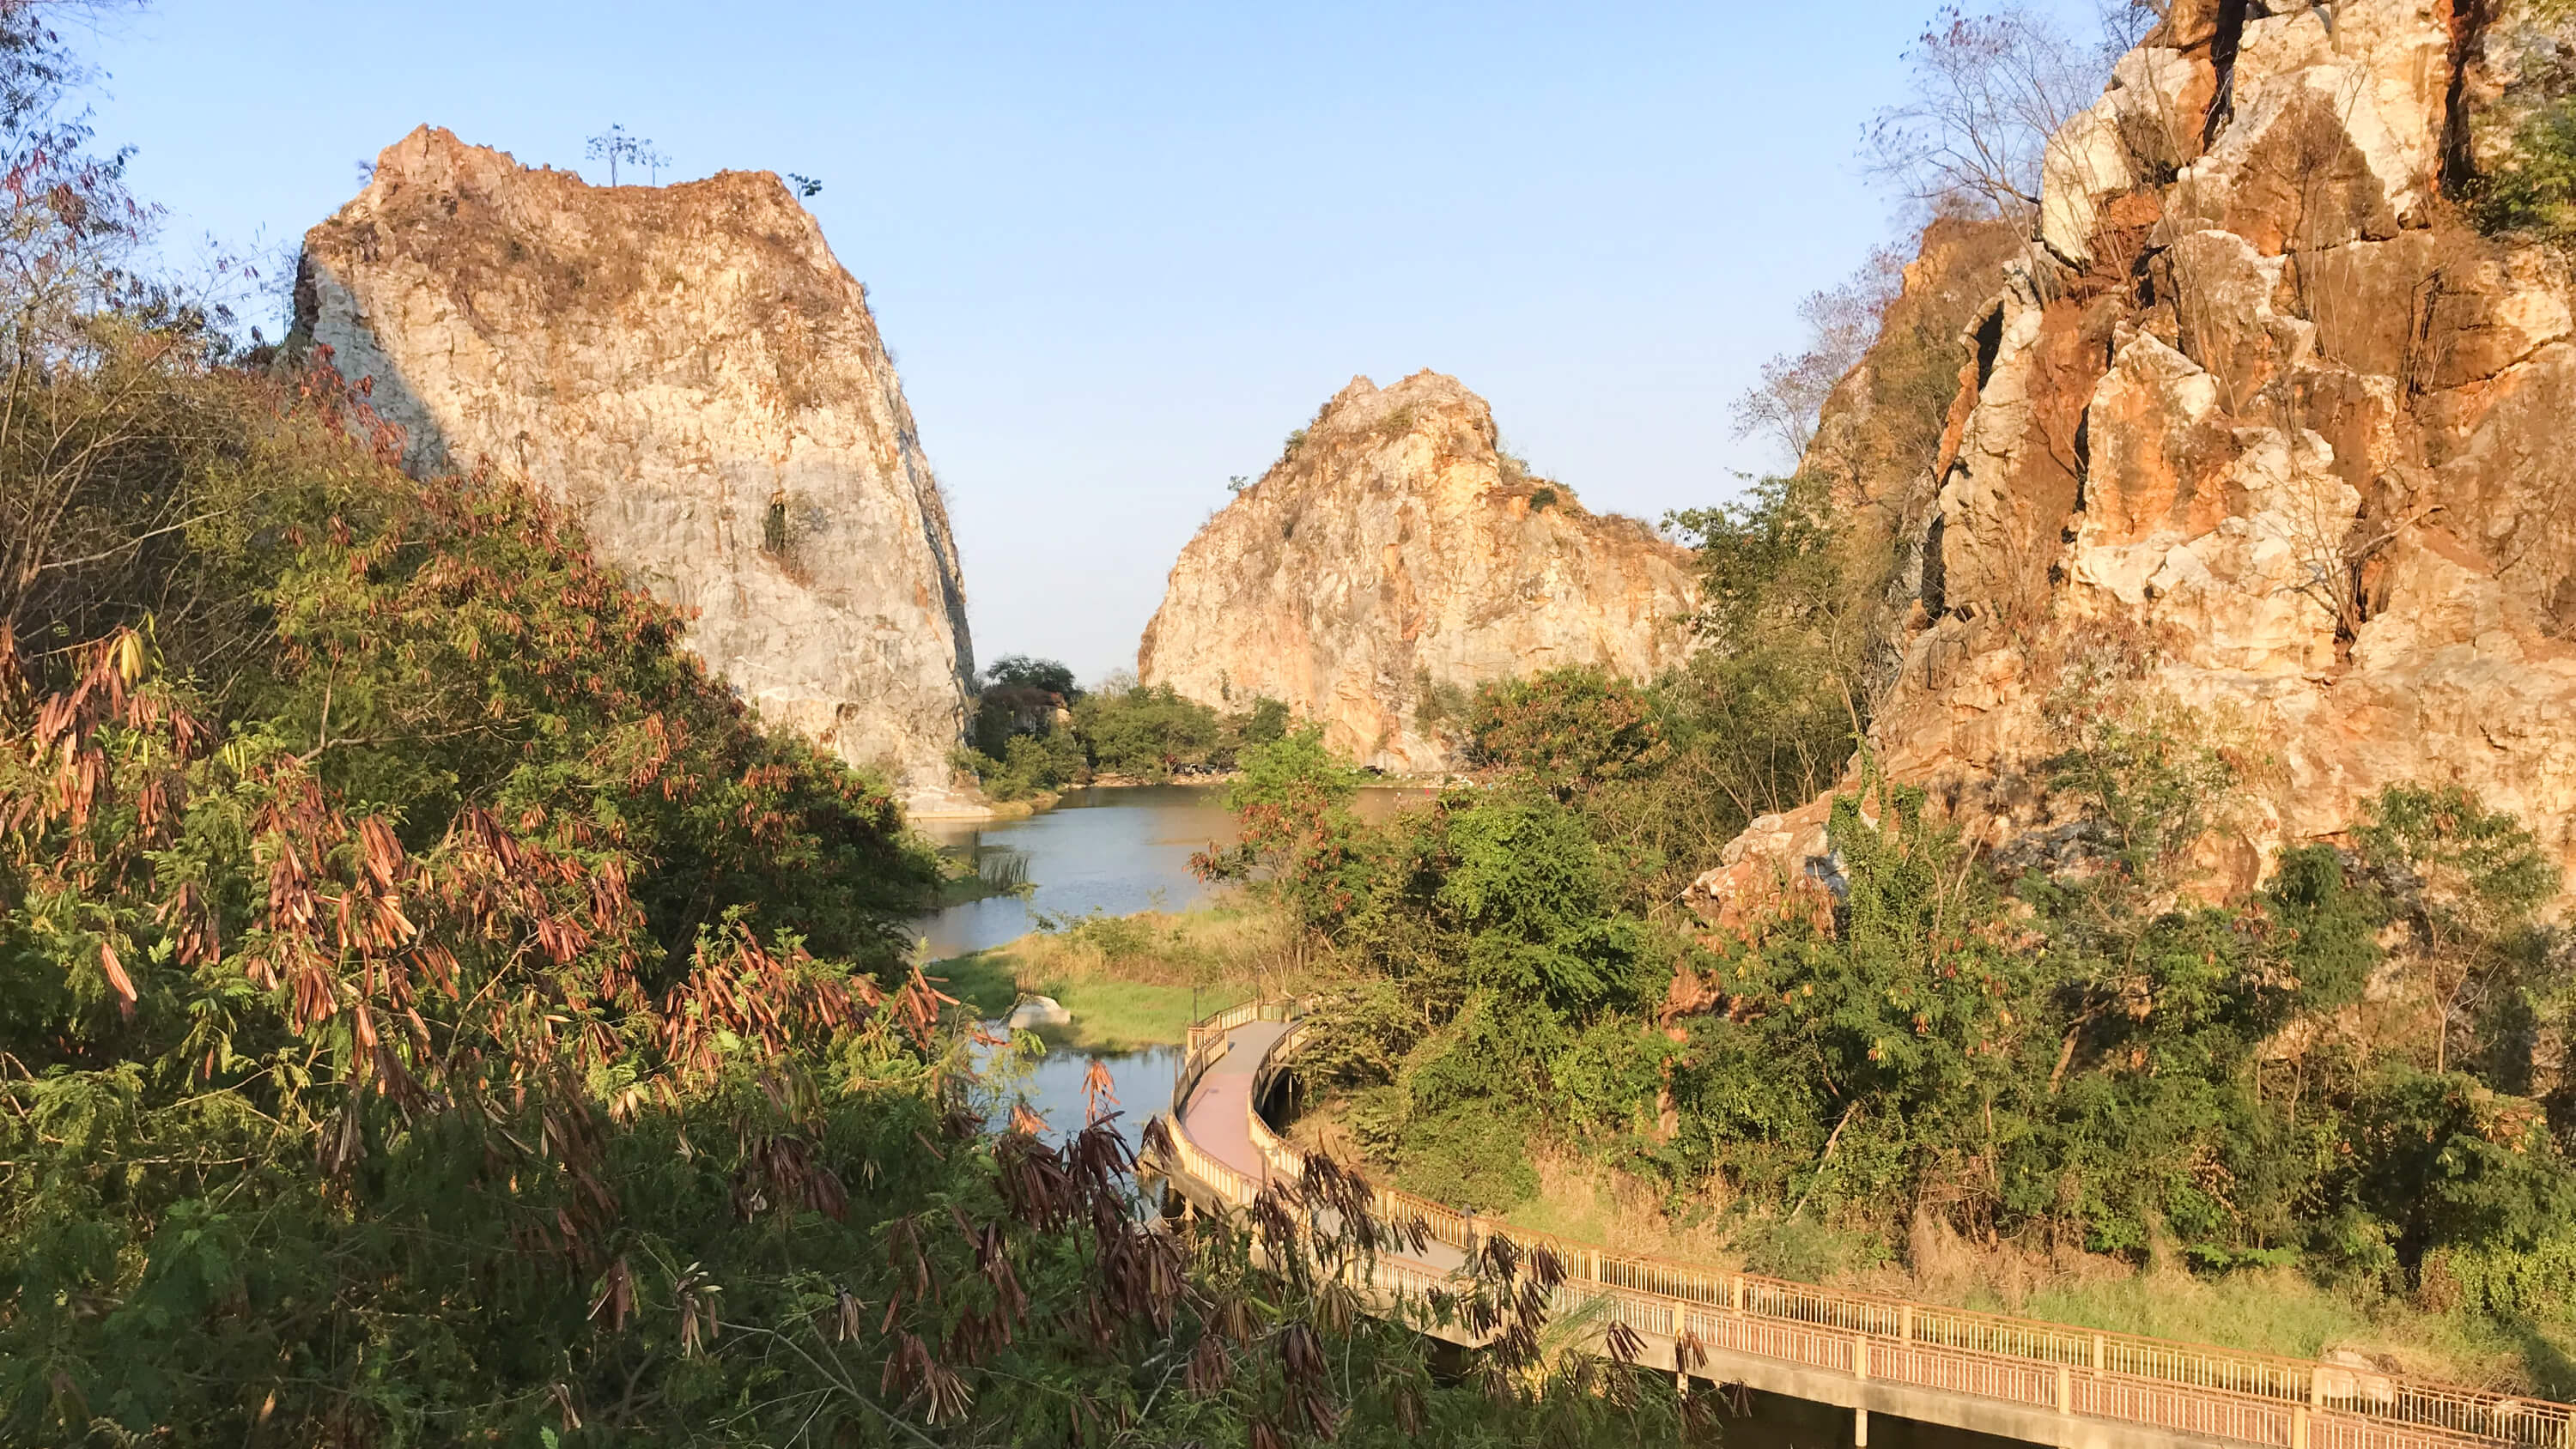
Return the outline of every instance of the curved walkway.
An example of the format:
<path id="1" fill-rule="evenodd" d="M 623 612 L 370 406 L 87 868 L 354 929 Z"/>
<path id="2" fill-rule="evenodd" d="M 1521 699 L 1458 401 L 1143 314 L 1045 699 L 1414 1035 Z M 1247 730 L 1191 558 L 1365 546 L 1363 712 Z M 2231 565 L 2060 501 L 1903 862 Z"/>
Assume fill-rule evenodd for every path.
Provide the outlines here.
<path id="1" fill-rule="evenodd" d="M 1252 1092 L 1257 1074 L 1281 1039 L 1292 1029 L 1287 1021 L 1253 1021 L 1228 1031 L 1223 1051 L 1210 1063 L 1185 1102 L 1176 1104 L 1184 1129 L 1200 1147 L 1259 1186 L 1269 1181 L 1268 1163 L 1253 1144 L 1250 1125 L 1255 1113 Z"/>
<path id="2" fill-rule="evenodd" d="M 2089 1331 L 1609 1252 L 1593 1246 L 1500 1227 L 1409 1194 L 1378 1189 L 1380 1212 L 1389 1222 L 1421 1217 L 1434 1239 L 1423 1255 L 1381 1258 L 1361 1290 L 1389 1312 L 1447 1282 L 1480 1240 L 1499 1235 L 1554 1252 L 1569 1275 L 1556 1294 L 1559 1310 L 1597 1299 L 1648 1344 L 1644 1364 L 1691 1364 L 1691 1375 L 1860 1410 L 1855 1435 L 1864 1444 L 1869 1411 L 2073 1449 L 2170 1449 L 2221 1442 L 2285 1449 L 2576 1449 L 2570 1406 L 2345 1370 L 2307 1361 Z M 1193 1026 L 1168 1125 L 1172 1149 L 1156 1164 L 1197 1209 L 1224 1212 L 1243 1209 L 1271 1179 L 1301 1170 L 1303 1158 L 1259 1117 L 1256 1098 L 1300 1033 L 1295 1003 L 1252 1003 Z M 1458 1330 L 1425 1330 L 1466 1343 Z"/>

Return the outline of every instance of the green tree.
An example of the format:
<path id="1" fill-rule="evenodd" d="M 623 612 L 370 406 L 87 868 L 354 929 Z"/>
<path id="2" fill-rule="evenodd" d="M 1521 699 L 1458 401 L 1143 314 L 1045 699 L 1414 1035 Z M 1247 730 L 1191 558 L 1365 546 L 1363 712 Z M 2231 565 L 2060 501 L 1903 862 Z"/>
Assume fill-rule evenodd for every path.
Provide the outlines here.
<path id="1" fill-rule="evenodd" d="M 1666 733 L 1677 750 L 1693 757 L 1700 788 L 1722 796 L 1737 822 L 1801 805 L 1824 792 L 1838 780 L 1866 723 L 1863 671 L 1887 566 L 1884 547 L 1851 523 L 1823 478 L 1802 474 L 1758 481 L 1744 502 L 1672 514 L 1666 524 L 1695 546 L 1701 579 L 1702 609 L 1694 624 L 1703 646 L 1672 690 Z"/>
<path id="2" fill-rule="evenodd" d="M 2518 125 L 2505 158 L 2471 186 L 2470 212 L 2479 226 L 2488 232 L 2531 232 L 2563 244 L 2576 237 L 2576 98 L 2561 97 L 2537 109 Z"/>
<path id="3" fill-rule="evenodd" d="M 1649 695 L 1636 686 L 1589 669 L 1573 668 L 1480 685 L 1469 716 L 1470 758 L 1478 764 L 1510 771 L 1564 798 L 1587 794 L 1605 782 L 1648 775 L 1664 765 L 1669 749 Z"/>
<path id="4" fill-rule="evenodd" d="M 1069 703 L 1078 696 L 1073 671 L 1061 662 L 1022 655 L 1008 655 L 991 662 L 983 671 L 987 686 L 1049 694 Z"/>
<path id="5" fill-rule="evenodd" d="M 1183 698 L 1169 684 L 1153 687 L 1135 686 L 1122 691 L 1101 691 L 1085 697 L 1075 708 L 1075 729 L 1095 770 L 1153 781 L 1166 780 L 1179 771 L 1222 768 L 1231 762 L 1223 723 L 1214 709 Z"/>
<path id="6" fill-rule="evenodd" d="M 2527 935 L 2533 910 L 2558 891 L 2561 879 L 2529 830 L 2508 814 L 2490 811 L 2457 785 L 2436 787 L 2390 786 L 2368 802 L 2353 835 L 2366 860 L 2388 878 L 2398 917 L 2409 929 L 2412 951 L 2425 967 L 2436 1012 L 2434 1072 L 2447 1071 L 2453 1041 L 2467 1030 L 2478 1008 L 2512 983 L 2517 957 L 2529 955 Z"/>

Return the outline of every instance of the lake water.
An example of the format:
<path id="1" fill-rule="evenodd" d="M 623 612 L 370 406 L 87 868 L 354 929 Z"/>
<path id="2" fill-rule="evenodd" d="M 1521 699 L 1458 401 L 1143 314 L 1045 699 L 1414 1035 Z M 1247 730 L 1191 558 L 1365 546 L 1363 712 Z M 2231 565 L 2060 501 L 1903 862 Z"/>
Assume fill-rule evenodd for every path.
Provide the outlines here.
<path id="1" fill-rule="evenodd" d="M 950 852 L 974 852 L 992 871 L 995 857 L 1012 858 L 1035 888 L 1025 897 L 1001 896 L 950 907 L 914 923 L 926 960 L 943 960 L 1008 943 L 1036 929 L 1035 915 L 1078 916 L 1096 910 L 1112 915 L 1190 908 L 1213 894 L 1187 868 L 1194 852 L 1234 843 L 1238 836 L 1220 786 L 1090 787 L 1069 792 L 1054 809 L 1023 819 L 986 822 L 922 822 L 920 830 Z"/>
<path id="2" fill-rule="evenodd" d="M 1032 817 L 988 822 L 923 821 L 918 827 L 945 850 L 979 859 L 988 875 L 1017 874 L 1033 887 L 1025 896 L 999 896 L 949 907 L 913 923 L 924 961 L 944 960 L 1009 943 L 1039 928 L 1037 918 L 1189 909 L 1215 894 L 1187 869 L 1194 852 L 1232 844 L 1238 838 L 1220 786 L 1087 787 L 1067 793 L 1057 807 Z M 1111 1074 L 1122 1133 L 1135 1148 L 1147 1118 L 1168 1106 L 1183 1055 L 1177 1046 L 1098 1054 L 1063 1048 L 993 1078 L 997 1122 L 1007 1119 L 1011 1099 L 1022 1098 L 1048 1122 L 1052 1138 L 1080 1129 L 1087 1119 L 1082 1085 L 1095 1059 Z"/>
<path id="3" fill-rule="evenodd" d="M 1169 1109 L 1184 1051 L 1178 1046 L 1157 1046 L 1129 1052 L 1096 1054 L 1065 1048 L 1052 1049 L 1041 1060 L 985 1078 L 994 1103 L 987 1119 L 998 1127 L 1008 1121 L 1013 1100 L 1023 1100 L 1047 1123 L 1046 1139 L 1056 1142 L 1082 1128 L 1088 1120 L 1083 1084 L 1095 1059 L 1110 1074 L 1113 1102 L 1103 1102 L 1104 1109 L 1118 1112 L 1117 1127 L 1132 1151 L 1140 1148 L 1144 1125 L 1153 1115 Z"/>
<path id="4" fill-rule="evenodd" d="M 1000 896 L 950 907 L 913 923 L 924 961 L 944 960 L 1006 944 L 1038 928 L 1037 916 L 1124 915 L 1151 910 L 1180 911 L 1205 903 L 1220 891 L 1194 878 L 1187 863 L 1199 851 L 1233 844 L 1239 837 L 1221 785 L 1090 787 L 1069 792 L 1054 809 L 1028 818 L 985 822 L 922 821 L 917 828 L 949 852 L 971 853 L 994 871 L 1022 872 L 1033 888 L 1024 896 Z M 1062 1048 L 1019 1070 L 1018 1078 L 997 1084 L 1005 1118 L 1011 1094 L 1024 1097 L 1057 1134 L 1079 1129 L 1086 1120 L 1082 1084 L 1095 1058 L 1111 1073 L 1121 1113 L 1120 1124 L 1133 1147 L 1150 1115 L 1166 1108 L 1182 1061 L 1179 1047 L 1155 1047 L 1133 1052 L 1097 1054 Z M 1364 818 L 1380 819 L 1425 793 L 1409 789 L 1365 789 L 1355 807 Z"/>

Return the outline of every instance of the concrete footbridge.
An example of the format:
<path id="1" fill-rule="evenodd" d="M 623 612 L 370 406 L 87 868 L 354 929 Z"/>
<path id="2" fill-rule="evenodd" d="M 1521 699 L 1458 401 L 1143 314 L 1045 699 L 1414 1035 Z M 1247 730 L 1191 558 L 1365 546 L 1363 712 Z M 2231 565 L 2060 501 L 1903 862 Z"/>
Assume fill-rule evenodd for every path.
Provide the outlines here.
<path id="1" fill-rule="evenodd" d="M 1565 1272 L 1553 1308 L 1606 1327 L 1616 1319 L 1645 1345 L 1638 1364 L 1854 1410 L 1855 1443 L 1866 1444 L 1869 1415 L 1880 1414 L 2071 1449 L 2178 1449 L 2185 1445 L 2254 1445 L 2274 1449 L 2576 1449 L 2568 1405 L 2252 1353 L 2067 1327 L 1637 1256 L 1513 1228 L 1408 1193 L 1373 1188 L 1381 1222 L 1426 1226 L 1427 1246 L 1378 1255 L 1351 1285 L 1374 1310 L 1469 1348 L 1482 1341 L 1466 1328 L 1427 1311 L 1435 1295 L 1460 1290 L 1465 1266 L 1492 1238 L 1552 1253 Z M 1306 1034 L 1296 1002 L 1253 1002 L 1193 1026 L 1165 1131 L 1169 1145 L 1150 1162 L 1198 1212 L 1241 1214 L 1269 1182 L 1302 1178 L 1305 1158 L 1276 1133 L 1264 1113 Z"/>

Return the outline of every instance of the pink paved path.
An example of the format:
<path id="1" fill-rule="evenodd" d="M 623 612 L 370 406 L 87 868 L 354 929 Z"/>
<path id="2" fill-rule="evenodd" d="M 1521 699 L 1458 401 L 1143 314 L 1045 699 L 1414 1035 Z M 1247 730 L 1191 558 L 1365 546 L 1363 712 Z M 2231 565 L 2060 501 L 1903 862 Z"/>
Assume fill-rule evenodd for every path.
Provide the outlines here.
<path id="1" fill-rule="evenodd" d="M 1260 1185 L 1268 1182 L 1268 1163 L 1252 1144 L 1249 1127 L 1249 1099 L 1254 1076 L 1275 1043 L 1291 1029 L 1288 1023 L 1262 1021 L 1250 1023 L 1229 1030 L 1227 1052 L 1211 1065 L 1180 1114 L 1182 1127 L 1200 1149 Z M 1466 1263 L 1463 1253 L 1448 1244 L 1433 1240 L 1418 1254 L 1387 1252 L 1388 1260 L 1443 1275 L 1458 1270 Z"/>
<path id="2" fill-rule="evenodd" d="M 1201 1149 L 1260 1184 L 1267 1182 L 1267 1164 L 1250 1140 L 1249 1101 L 1253 1078 L 1272 1046 L 1290 1029 L 1285 1022 L 1252 1022 L 1228 1032 L 1228 1050 L 1208 1070 L 1180 1114 L 1188 1135 Z"/>

